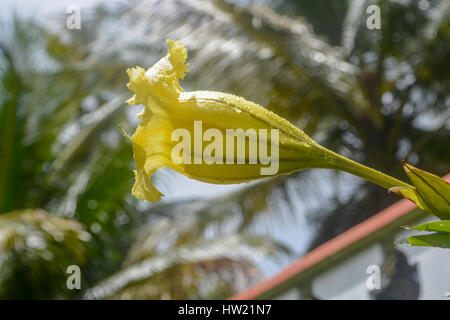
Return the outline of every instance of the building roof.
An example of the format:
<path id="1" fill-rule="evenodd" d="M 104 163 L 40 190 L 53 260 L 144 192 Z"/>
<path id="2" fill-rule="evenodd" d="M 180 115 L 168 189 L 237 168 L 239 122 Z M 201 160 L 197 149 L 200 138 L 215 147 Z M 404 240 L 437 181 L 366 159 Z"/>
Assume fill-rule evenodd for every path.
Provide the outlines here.
<path id="1" fill-rule="evenodd" d="M 234 300 L 248 300 L 260 298 L 266 296 L 273 291 L 280 291 L 289 283 L 308 271 L 316 267 L 360 242 L 365 239 L 393 224 L 398 225 L 403 223 L 406 216 L 414 211 L 419 211 L 414 203 L 407 199 L 402 199 L 366 220 L 358 224 L 332 239 L 319 246 L 283 269 L 275 275 L 258 283 L 246 290 L 236 294 L 229 299 Z M 450 182 L 450 173 L 442 178 Z"/>

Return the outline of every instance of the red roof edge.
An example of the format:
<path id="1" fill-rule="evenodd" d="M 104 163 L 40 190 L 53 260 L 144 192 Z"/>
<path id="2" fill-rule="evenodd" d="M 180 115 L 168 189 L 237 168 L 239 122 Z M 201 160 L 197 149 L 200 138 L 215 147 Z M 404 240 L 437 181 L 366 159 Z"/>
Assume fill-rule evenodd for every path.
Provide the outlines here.
<path id="1" fill-rule="evenodd" d="M 358 224 L 332 239 L 319 246 L 291 264 L 275 275 L 258 283 L 252 287 L 229 298 L 231 300 L 248 300 L 255 299 L 275 288 L 287 281 L 313 267 L 319 263 L 377 231 L 390 224 L 402 217 L 412 210 L 416 208 L 416 205 L 408 199 L 402 199 L 366 220 Z M 450 182 L 450 173 L 442 178 Z"/>

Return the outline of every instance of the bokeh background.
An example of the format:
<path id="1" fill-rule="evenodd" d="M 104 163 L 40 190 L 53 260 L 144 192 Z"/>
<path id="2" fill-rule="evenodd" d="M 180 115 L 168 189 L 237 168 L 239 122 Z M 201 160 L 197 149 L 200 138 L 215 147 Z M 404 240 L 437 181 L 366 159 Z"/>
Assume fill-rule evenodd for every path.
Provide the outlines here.
<path id="1" fill-rule="evenodd" d="M 181 40 L 188 49 L 189 72 L 183 82 L 185 90 L 211 90 L 232 93 L 256 102 L 288 119 L 323 145 L 348 157 L 406 181 L 400 165 L 401 159 L 440 176 L 450 172 L 450 4 L 448 0 L 346 1 L 268 0 L 262 1 L 240 0 L 48 1 L 7 1 L 0 5 L 0 299 L 51 299 L 115 298 L 124 299 L 185 299 L 226 298 L 273 274 L 305 253 L 371 216 L 399 199 L 381 188 L 344 173 L 327 170 L 310 170 L 245 185 L 219 186 L 194 181 L 168 170 L 162 170 L 154 176 L 154 182 L 166 196 L 163 201 L 152 205 L 137 201 L 130 195 L 134 166 L 130 142 L 120 132 L 118 124 L 131 133 L 136 126 L 139 107 L 129 107 L 124 102 L 128 97 L 126 68 L 137 65 L 147 68 L 166 54 L 166 39 Z M 67 290 L 68 265 L 78 265 L 82 272 L 82 290 Z M 381 8 L 381 30 L 368 30 L 366 9 L 372 3 Z M 66 25 L 69 5 L 78 5 L 81 11 L 81 29 L 69 30 Z"/>

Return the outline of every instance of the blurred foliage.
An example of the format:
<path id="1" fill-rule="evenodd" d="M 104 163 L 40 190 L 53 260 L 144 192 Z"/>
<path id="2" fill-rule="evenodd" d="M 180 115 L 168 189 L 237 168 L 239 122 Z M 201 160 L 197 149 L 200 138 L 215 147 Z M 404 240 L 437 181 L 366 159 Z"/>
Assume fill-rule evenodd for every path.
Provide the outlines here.
<path id="1" fill-rule="evenodd" d="M 343 179 L 342 175 L 328 176 L 316 171 L 298 173 L 243 186 L 233 193 L 209 199 L 192 199 L 144 207 L 130 196 L 133 175 L 131 145 L 120 135 L 117 125 L 121 122 L 129 132 L 136 124 L 123 101 L 130 95 L 126 88 L 126 68 L 135 65 L 151 66 L 165 53 L 165 38 L 182 41 L 189 50 L 190 78 L 182 84 L 187 90 L 200 89 L 230 92 L 256 102 L 287 118 L 328 148 L 400 179 L 405 178 L 398 161 L 403 160 L 442 176 L 450 170 L 449 138 L 450 36 L 449 2 L 445 0 L 418 1 L 314 1 L 268 0 L 261 4 L 256 1 L 146 0 L 94 8 L 82 16 L 82 30 L 65 30 L 65 14 L 48 23 L 16 17 L 0 31 L 0 213 L 0 239 L 8 239 L 10 234 L 17 234 L 17 245 L 1 245 L 0 284 L 0 297 L 37 298 L 82 297 L 89 298 L 224 298 L 259 279 L 257 259 L 252 259 L 248 252 L 261 252 L 256 256 L 272 258 L 289 251 L 273 239 L 271 232 L 273 221 L 298 217 L 299 205 L 315 225 L 311 249 L 399 199 L 376 186 L 353 180 L 350 184 L 359 187 L 359 193 L 346 197 L 340 196 L 340 188 L 329 188 Z M 76 259 L 83 271 L 82 292 L 68 292 L 62 272 Z M 381 7 L 381 30 L 367 30 L 365 8 L 374 2 Z M 28 233 L 38 236 L 55 258 L 47 259 L 41 248 L 26 243 Z M 59 243 L 43 226 L 42 216 L 66 237 Z M 90 241 L 74 243 L 80 222 L 90 234 Z M 268 230 L 258 236 L 252 229 L 265 224 Z M 171 180 L 171 176 L 161 173 L 156 184 Z M 51 214 L 40 211 L 22 211 L 29 208 L 41 208 Z"/>
<path id="2" fill-rule="evenodd" d="M 42 210 L 25 210 L 2 214 L 0 218 L 0 279 L 0 299 L 19 299 L 25 297 L 31 299 L 67 298 L 74 294 L 66 288 L 66 266 L 77 265 L 81 267 L 86 264 L 86 258 L 84 250 L 84 243 L 90 239 L 90 234 L 83 230 L 82 226 L 76 221 L 65 218 L 50 215 Z"/>

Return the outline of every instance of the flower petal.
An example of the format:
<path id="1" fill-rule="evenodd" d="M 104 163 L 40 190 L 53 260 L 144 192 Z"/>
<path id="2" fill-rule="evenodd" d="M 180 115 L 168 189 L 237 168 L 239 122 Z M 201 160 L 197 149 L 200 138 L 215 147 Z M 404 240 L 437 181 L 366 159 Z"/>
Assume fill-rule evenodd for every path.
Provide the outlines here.
<path id="1" fill-rule="evenodd" d="M 235 95 L 217 92 L 203 91 L 185 92 L 179 83 L 188 70 L 186 63 L 187 51 L 181 43 L 168 40 L 168 54 L 146 71 L 139 66 L 127 70 L 130 80 L 128 87 L 134 92 L 134 96 L 128 100 L 129 105 L 144 104 L 144 109 L 138 116 L 142 121 L 131 138 L 136 162 L 136 180 L 132 192 L 138 199 L 155 202 L 163 195 L 152 185 L 151 177 L 155 171 L 163 167 L 169 167 L 191 178 L 206 182 L 220 184 L 234 184 L 268 177 L 262 174 L 263 169 L 271 175 L 288 174 L 298 170 L 314 168 L 328 168 L 346 171 L 388 188 L 399 187 L 413 188 L 407 184 L 343 157 L 321 146 L 298 128 L 269 110 Z M 229 157 L 223 140 L 218 151 L 220 161 L 213 163 L 193 163 L 195 159 L 204 158 L 205 143 L 198 148 L 189 148 L 188 158 L 193 162 L 180 163 L 172 161 L 172 151 L 179 142 L 171 140 L 174 130 L 180 129 L 187 133 L 189 142 L 203 140 L 202 129 L 198 132 L 196 125 L 200 121 L 205 129 L 215 129 L 228 143 L 229 130 L 253 130 L 258 136 L 257 140 L 246 139 L 244 133 L 244 144 L 246 160 L 250 157 L 250 148 L 259 150 L 260 163 L 247 161 L 239 161 L 236 152 Z M 266 144 L 266 156 L 270 156 L 270 168 L 261 162 L 261 141 Z M 237 148 L 232 135 L 233 144 L 231 148 Z M 232 159 L 231 163 L 225 163 L 225 159 Z M 276 132 L 272 139 L 272 129 Z M 272 160 L 277 162 L 272 168 Z M 276 150 L 273 158 L 272 149 Z M 185 151 L 183 147 L 183 160 Z"/>

